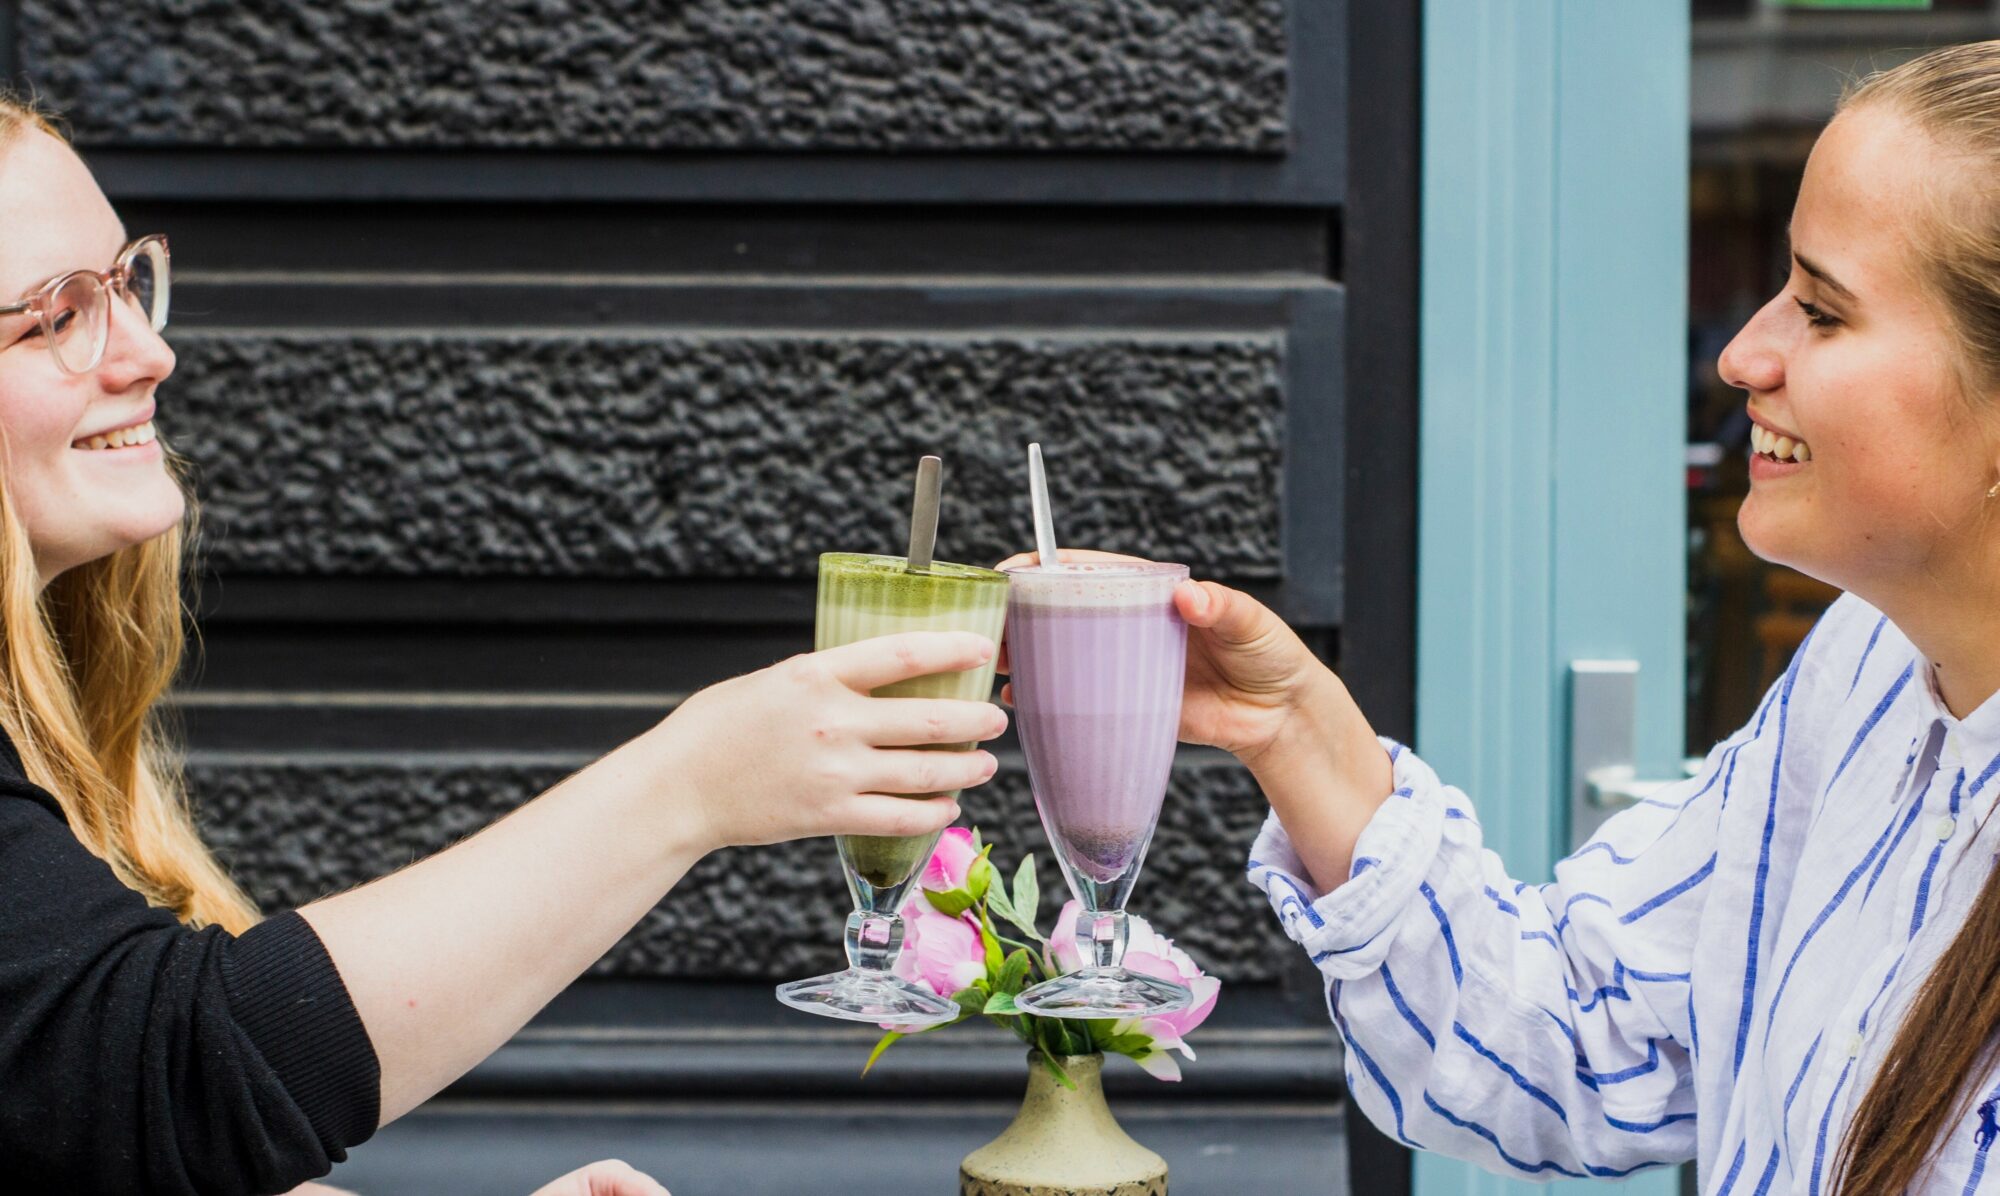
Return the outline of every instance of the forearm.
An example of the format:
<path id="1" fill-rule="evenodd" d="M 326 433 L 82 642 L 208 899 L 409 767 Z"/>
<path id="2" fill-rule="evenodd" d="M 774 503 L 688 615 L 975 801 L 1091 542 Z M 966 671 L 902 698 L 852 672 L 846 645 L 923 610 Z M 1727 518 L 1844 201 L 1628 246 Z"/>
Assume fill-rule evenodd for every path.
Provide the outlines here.
<path id="1" fill-rule="evenodd" d="M 1347 880 L 1355 842 L 1394 786 L 1390 761 L 1368 723 L 1337 677 L 1323 668 L 1316 673 L 1303 699 L 1293 708 L 1270 742 L 1258 752 L 1242 754 L 1320 892 L 1329 892 Z"/>
<path id="2" fill-rule="evenodd" d="M 381 1122 L 385 1124 L 422 1102 L 490 1054 L 639 920 L 706 850 L 691 804 L 658 791 L 658 777 L 671 774 L 649 755 L 666 749 L 652 737 L 642 737 L 604 758 L 465 842 L 367 886 L 313 903 L 300 911 L 318 933 L 341 974 L 381 1062 Z"/>

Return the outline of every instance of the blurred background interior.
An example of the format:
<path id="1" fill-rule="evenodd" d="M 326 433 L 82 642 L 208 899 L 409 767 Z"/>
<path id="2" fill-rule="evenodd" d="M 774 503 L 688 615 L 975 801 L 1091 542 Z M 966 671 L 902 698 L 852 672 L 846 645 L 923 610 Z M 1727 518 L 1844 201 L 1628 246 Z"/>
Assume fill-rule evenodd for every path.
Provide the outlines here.
<path id="1" fill-rule="evenodd" d="M 1788 271 L 1786 228 L 1806 155 L 1847 80 L 1906 59 L 1925 47 L 2000 36 L 2000 7 L 1989 0 L 1933 0 L 1929 7 L 1896 12 L 1791 11 L 1748 0 L 1694 0 L 1691 95 L 1688 450 L 1689 598 L 1687 751 L 1699 755 L 1741 725 L 1834 594 L 1828 586 L 1752 557 L 1735 530 L 1735 512 L 1747 490 L 1747 423 L 1741 393 L 1723 384 L 1715 371 L 1717 356 L 1743 322 L 1781 286 Z"/>

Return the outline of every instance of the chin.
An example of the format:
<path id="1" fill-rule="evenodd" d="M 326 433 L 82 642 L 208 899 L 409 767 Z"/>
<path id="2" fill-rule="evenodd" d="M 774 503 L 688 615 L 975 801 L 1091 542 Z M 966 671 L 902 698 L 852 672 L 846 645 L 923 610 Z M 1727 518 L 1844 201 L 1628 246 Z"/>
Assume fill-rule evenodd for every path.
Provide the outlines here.
<path id="1" fill-rule="evenodd" d="M 1738 529 L 1746 546 L 1760 560 L 1816 575 L 1809 563 L 1812 557 L 1807 537 L 1787 520 L 1773 517 L 1753 493 L 1743 504 L 1738 513 Z"/>
<path id="2" fill-rule="evenodd" d="M 185 502 L 177 488 L 172 488 L 171 500 L 147 504 L 143 509 L 124 511 L 104 525 L 106 535 L 99 556 L 108 556 L 116 552 L 152 541 L 180 527 L 185 517 Z"/>

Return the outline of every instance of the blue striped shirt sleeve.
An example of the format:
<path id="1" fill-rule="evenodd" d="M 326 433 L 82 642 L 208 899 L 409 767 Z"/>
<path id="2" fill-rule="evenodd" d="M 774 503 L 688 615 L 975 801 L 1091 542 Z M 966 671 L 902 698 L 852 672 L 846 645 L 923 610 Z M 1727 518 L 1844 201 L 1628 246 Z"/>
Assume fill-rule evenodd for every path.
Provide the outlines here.
<path id="1" fill-rule="evenodd" d="M 1610 819 L 1591 842 L 1559 864 L 1552 885 L 1520 884 L 1486 848 L 1472 803 L 1408 750 L 1390 743 L 1397 789 L 1372 818 L 1356 846 L 1354 875 L 1330 894 L 1315 891 L 1281 823 L 1270 818 L 1251 851 L 1250 880 L 1266 893 L 1281 923 L 1330 982 L 1330 1003 L 1350 1055 L 1354 1097 L 1377 1124 L 1410 1144 L 1460 1157 L 1497 1172 L 1537 1178 L 1612 1177 L 1692 1157 L 1696 1146 L 1690 997 L 1698 923 L 1716 866 L 1718 821 L 1730 795 L 1772 771 L 1776 719 L 1769 716 L 1717 747 L 1697 775 Z"/>

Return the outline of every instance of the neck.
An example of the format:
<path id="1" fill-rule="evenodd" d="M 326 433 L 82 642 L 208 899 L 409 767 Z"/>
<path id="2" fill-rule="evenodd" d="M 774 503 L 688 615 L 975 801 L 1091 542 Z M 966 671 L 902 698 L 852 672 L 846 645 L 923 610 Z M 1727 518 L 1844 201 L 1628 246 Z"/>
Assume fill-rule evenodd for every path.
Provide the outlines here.
<path id="1" fill-rule="evenodd" d="M 1927 577 L 1918 591 L 1879 602 L 1867 595 L 1913 643 L 1935 671 L 1940 696 L 1953 717 L 1965 718 L 2000 690 L 2000 635 L 1995 635 L 1995 612 L 2000 612 L 2000 570 L 1987 570 L 1988 577 L 1954 579 L 1947 585 Z"/>

